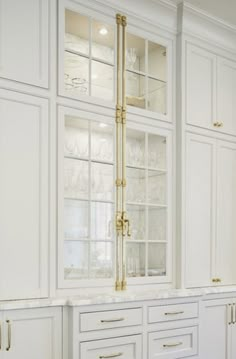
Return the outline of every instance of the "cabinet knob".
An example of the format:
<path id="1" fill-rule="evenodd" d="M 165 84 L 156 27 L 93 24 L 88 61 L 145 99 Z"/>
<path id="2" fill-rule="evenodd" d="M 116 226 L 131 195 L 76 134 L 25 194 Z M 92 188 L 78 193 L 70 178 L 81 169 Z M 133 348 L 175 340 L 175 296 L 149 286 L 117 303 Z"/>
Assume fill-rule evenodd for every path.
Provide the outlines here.
<path id="1" fill-rule="evenodd" d="M 222 127 L 223 127 L 223 122 L 217 122 L 219 121 L 213 123 L 214 127 L 219 127 L 217 128 Z"/>
<path id="2" fill-rule="evenodd" d="M 212 281 L 214 283 L 220 283 L 221 281 L 221 279 L 219 278 L 213 278 Z"/>

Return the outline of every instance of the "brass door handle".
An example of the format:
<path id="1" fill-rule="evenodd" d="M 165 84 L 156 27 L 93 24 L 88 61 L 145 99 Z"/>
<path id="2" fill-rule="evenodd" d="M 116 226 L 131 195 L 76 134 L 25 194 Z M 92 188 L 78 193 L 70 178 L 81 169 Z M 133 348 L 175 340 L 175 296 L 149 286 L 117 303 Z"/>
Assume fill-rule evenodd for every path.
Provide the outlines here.
<path id="1" fill-rule="evenodd" d="M 184 314 L 184 311 L 177 311 L 173 312 L 167 312 L 163 314 L 167 315 L 165 316 L 172 315 Z"/>
<path id="2" fill-rule="evenodd" d="M 231 325 L 232 323 L 232 305 L 230 304 L 228 304 L 228 325 Z"/>
<path id="3" fill-rule="evenodd" d="M 108 355 L 101 355 L 100 354 L 99 359 L 106 359 L 119 357 L 123 355 L 123 353 L 121 352 L 117 353 L 116 353 Z"/>
<path id="4" fill-rule="evenodd" d="M 8 344 L 6 348 L 6 351 L 9 351 L 11 348 L 11 324 L 10 320 L 6 320 L 6 322 L 8 326 Z"/>
<path id="5" fill-rule="evenodd" d="M 163 347 L 166 348 L 174 347 L 179 346 L 183 344 L 183 342 L 175 342 L 177 343 L 173 343 L 163 344 Z"/>
<path id="6" fill-rule="evenodd" d="M 107 323 L 118 322 L 123 321 L 126 319 L 122 317 L 121 318 L 107 319 L 103 319 L 102 318 L 101 323 Z"/>
<path id="7" fill-rule="evenodd" d="M 233 303 L 231 308 L 232 314 L 232 324 L 235 324 L 236 322 L 236 311 L 235 313 L 236 308 L 235 303 Z"/>

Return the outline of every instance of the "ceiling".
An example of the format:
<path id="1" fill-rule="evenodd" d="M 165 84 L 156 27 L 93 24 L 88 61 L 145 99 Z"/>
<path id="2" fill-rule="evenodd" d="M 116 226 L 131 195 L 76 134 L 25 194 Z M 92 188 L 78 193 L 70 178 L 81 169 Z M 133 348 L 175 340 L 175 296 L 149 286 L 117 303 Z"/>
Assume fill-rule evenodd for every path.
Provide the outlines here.
<path id="1" fill-rule="evenodd" d="M 231 24 L 236 26 L 236 0 L 186 0 L 185 2 L 193 5 L 207 12 L 212 15 L 221 19 Z M 170 0 L 176 4 L 181 2 L 181 0 Z"/>

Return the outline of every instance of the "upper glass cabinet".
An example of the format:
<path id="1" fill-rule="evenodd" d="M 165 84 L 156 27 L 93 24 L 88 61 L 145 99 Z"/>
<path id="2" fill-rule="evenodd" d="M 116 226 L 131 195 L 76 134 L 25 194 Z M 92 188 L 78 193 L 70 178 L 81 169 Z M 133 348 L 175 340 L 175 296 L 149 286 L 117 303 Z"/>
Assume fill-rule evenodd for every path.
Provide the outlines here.
<path id="1" fill-rule="evenodd" d="M 126 82 L 126 94 L 127 110 L 132 112 L 133 108 L 140 109 L 151 111 L 154 118 L 161 115 L 164 120 L 169 115 L 171 101 L 169 81 L 170 77 L 168 63 L 169 63 L 171 46 L 169 42 L 153 35 L 149 38 L 146 32 L 144 37 L 137 35 L 137 29 L 129 25 L 129 18 L 127 18 L 126 37 L 126 49 L 122 45 L 122 37 L 117 41 L 117 28 L 115 16 L 108 18 L 92 12 L 88 9 L 78 7 L 74 5 L 70 8 L 62 8 L 59 26 L 63 23 L 64 31 L 59 31 L 59 94 L 67 97 L 85 100 L 96 104 L 101 103 L 110 106 L 115 106 L 117 86 L 117 54 L 119 48 L 121 61 L 125 56 L 126 62 L 125 74 Z M 139 29 L 138 34 L 143 34 Z M 122 76 L 122 70 L 119 75 Z"/>
<path id="2" fill-rule="evenodd" d="M 66 9 L 65 12 L 64 64 L 64 90 L 68 96 L 87 95 L 103 99 L 109 101 L 114 101 L 114 27 L 76 12 Z"/>
<path id="3" fill-rule="evenodd" d="M 167 51 L 165 47 L 147 40 L 143 38 L 127 33 L 126 64 L 126 75 L 127 83 L 126 93 L 127 105 L 145 109 L 155 112 L 161 113 L 165 115 L 167 111 L 166 106 L 167 69 L 167 64 L 166 57 Z"/>

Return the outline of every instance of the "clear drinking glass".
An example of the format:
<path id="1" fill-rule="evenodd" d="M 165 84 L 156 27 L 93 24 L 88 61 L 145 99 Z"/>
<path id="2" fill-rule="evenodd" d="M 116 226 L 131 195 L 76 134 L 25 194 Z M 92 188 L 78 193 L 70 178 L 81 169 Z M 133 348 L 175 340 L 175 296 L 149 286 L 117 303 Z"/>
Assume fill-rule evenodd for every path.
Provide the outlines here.
<path id="1" fill-rule="evenodd" d="M 148 243 L 148 276 L 162 276 L 166 275 L 166 244 L 164 243 Z"/>

